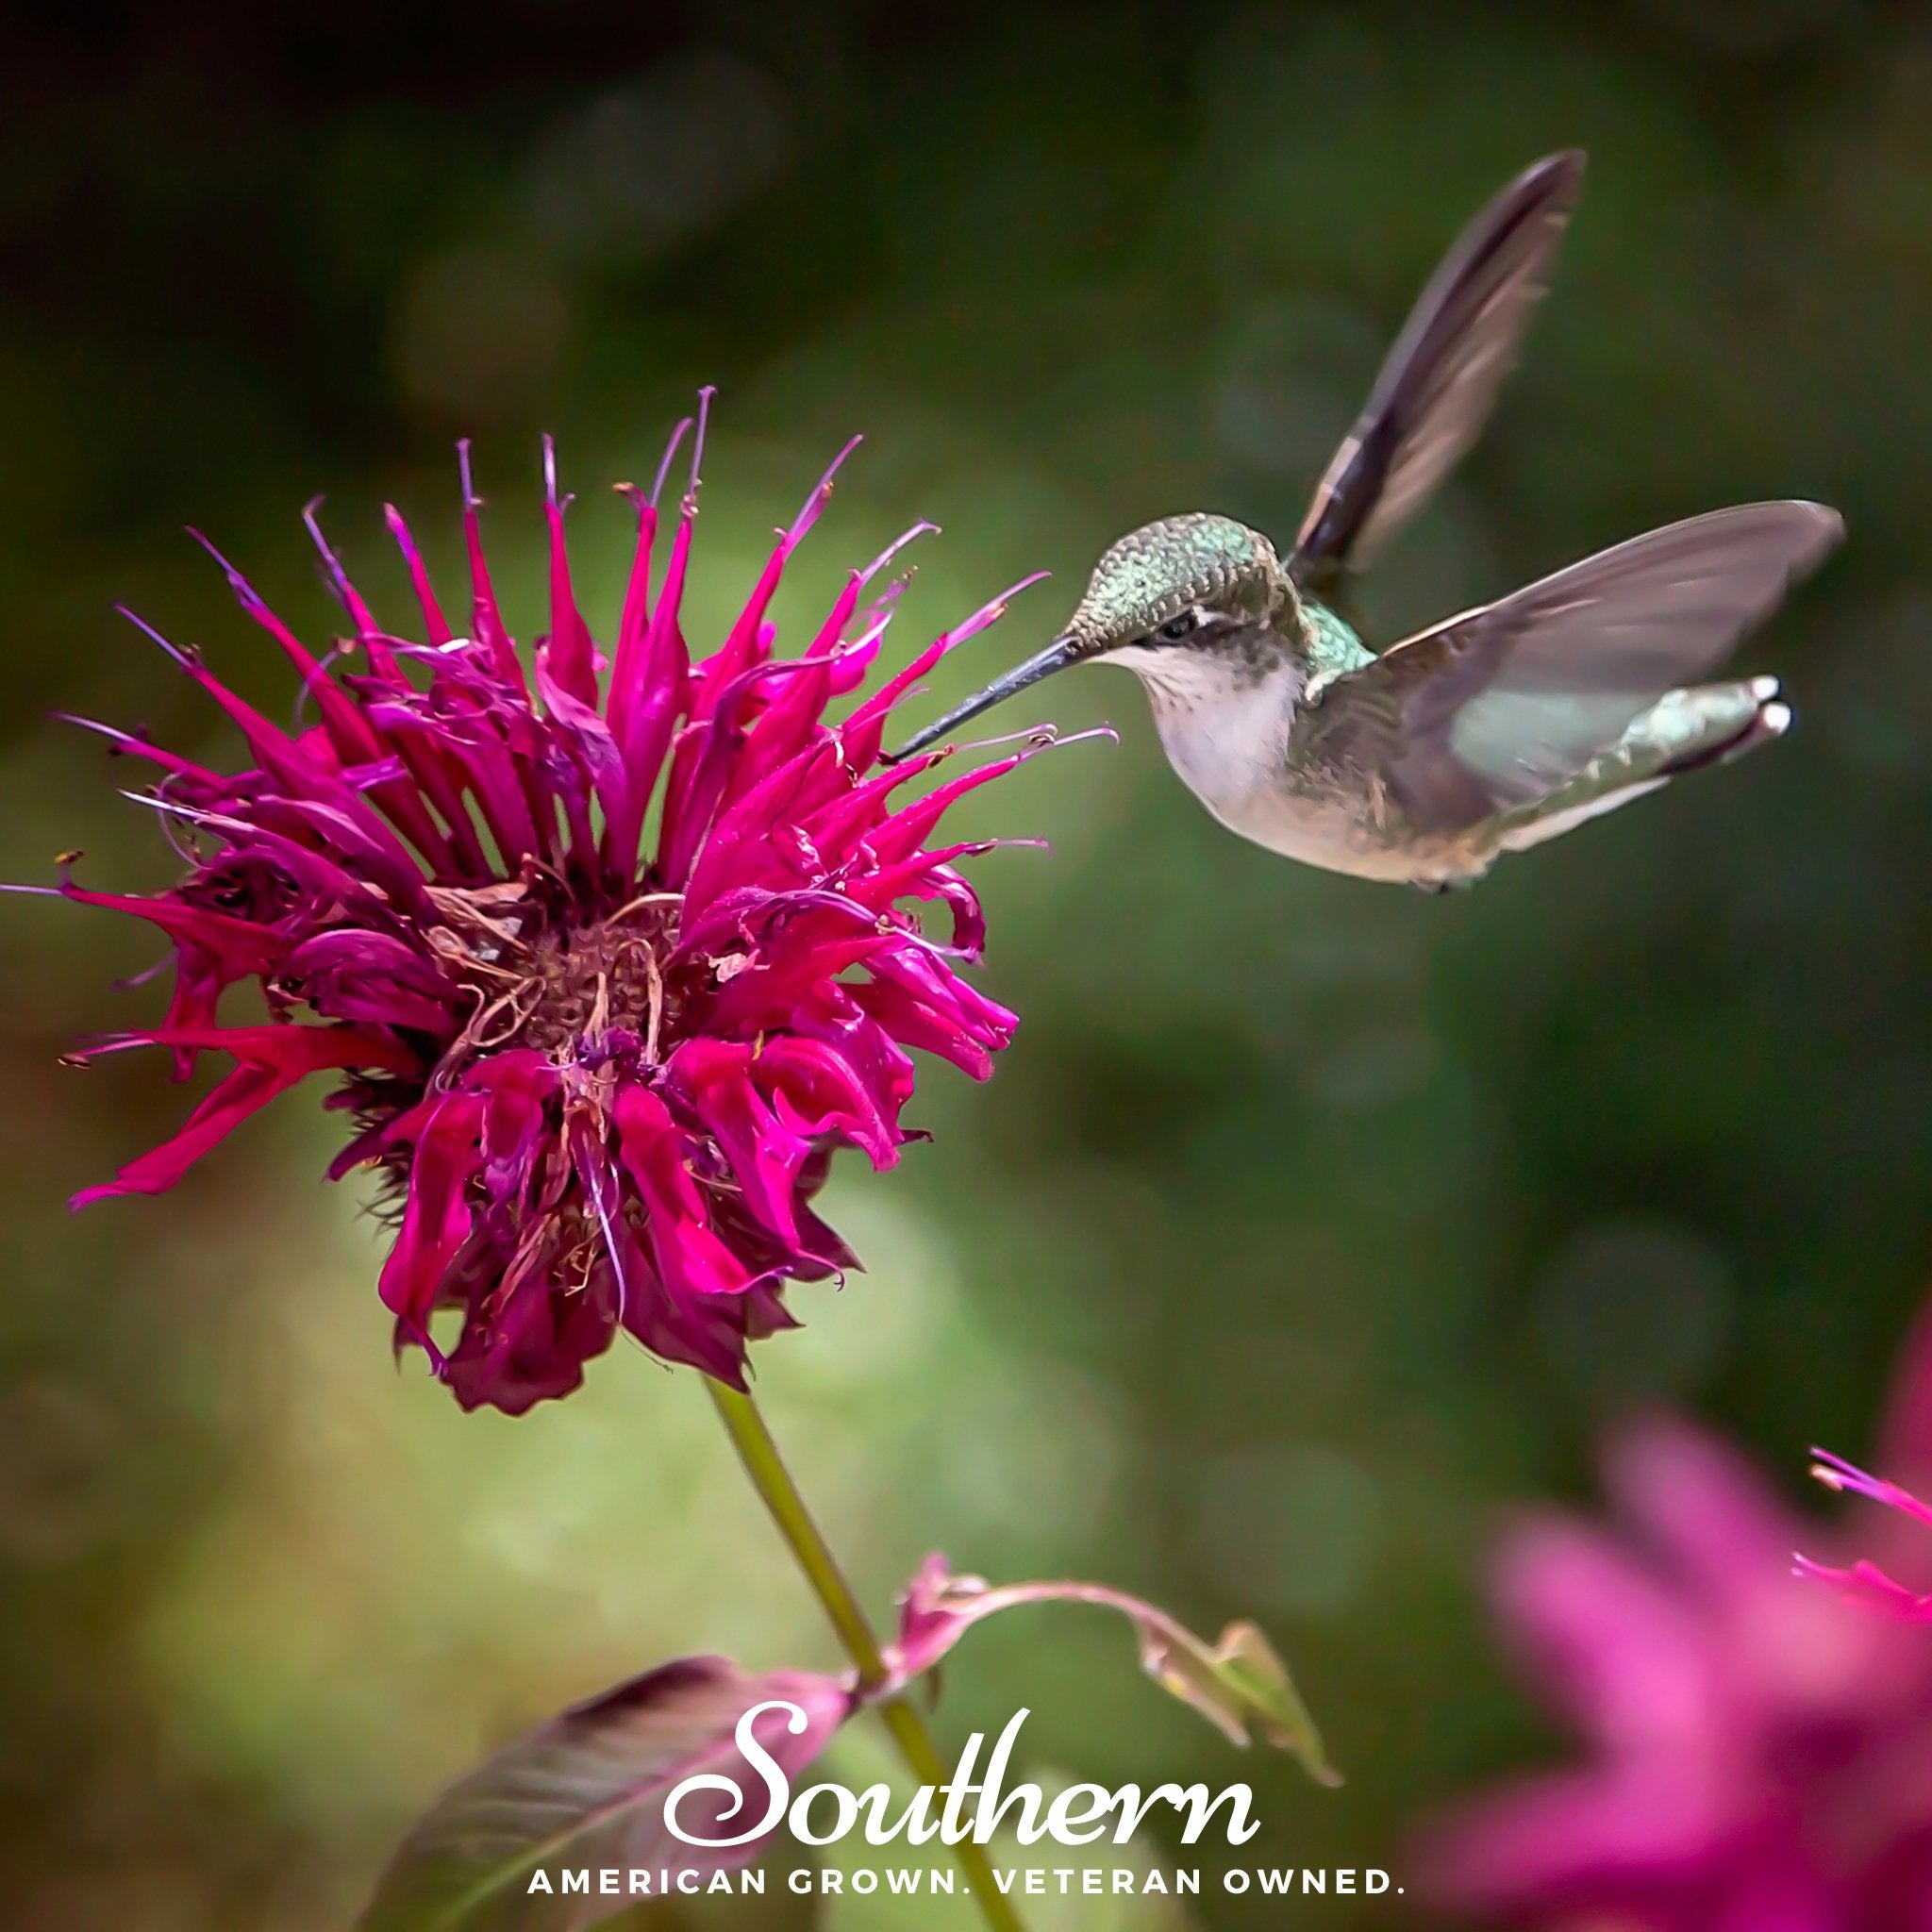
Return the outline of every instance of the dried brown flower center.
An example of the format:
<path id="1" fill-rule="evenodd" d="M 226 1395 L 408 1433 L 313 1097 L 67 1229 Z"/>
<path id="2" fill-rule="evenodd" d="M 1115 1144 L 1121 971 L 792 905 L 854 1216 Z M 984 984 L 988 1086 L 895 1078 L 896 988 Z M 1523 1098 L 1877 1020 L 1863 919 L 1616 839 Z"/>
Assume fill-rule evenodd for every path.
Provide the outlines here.
<path id="1" fill-rule="evenodd" d="M 525 1043 L 554 1055 L 568 1055 L 585 1036 L 624 1028 L 655 1044 L 662 1019 L 664 981 L 653 941 L 634 930 L 593 924 L 573 932 L 542 936 L 533 948 L 533 999 L 520 1031 Z"/>
<path id="2" fill-rule="evenodd" d="M 514 1045 L 530 1046 L 561 1061 L 575 1058 L 584 1042 L 620 1032 L 633 1036 L 652 1062 L 661 1057 L 681 994 L 670 982 L 668 963 L 675 947 L 675 894 L 643 897 L 604 918 L 560 918 L 510 887 L 474 891 L 431 889 L 447 924 L 432 931 L 429 940 L 449 969 L 475 988 L 479 1004 L 451 1053 L 463 1058 Z"/>

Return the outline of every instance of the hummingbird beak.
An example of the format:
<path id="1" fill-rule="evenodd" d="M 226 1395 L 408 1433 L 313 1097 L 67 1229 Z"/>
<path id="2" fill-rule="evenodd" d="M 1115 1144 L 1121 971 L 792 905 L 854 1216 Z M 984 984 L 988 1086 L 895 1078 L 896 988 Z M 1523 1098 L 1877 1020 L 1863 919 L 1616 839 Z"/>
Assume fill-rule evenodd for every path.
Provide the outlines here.
<path id="1" fill-rule="evenodd" d="M 1056 639 L 1050 645 L 916 734 L 894 752 L 887 755 L 884 761 L 892 764 L 922 751 L 945 735 L 1026 688 L 1079 660 L 1079 640 L 1072 634 Z"/>

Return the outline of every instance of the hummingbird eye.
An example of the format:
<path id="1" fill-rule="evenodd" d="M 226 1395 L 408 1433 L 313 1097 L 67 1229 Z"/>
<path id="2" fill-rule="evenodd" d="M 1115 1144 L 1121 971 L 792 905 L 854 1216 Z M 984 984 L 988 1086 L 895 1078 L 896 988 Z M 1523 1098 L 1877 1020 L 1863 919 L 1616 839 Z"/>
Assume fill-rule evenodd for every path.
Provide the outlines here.
<path id="1" fill-rule="evenodd" d="M 1158 626 L 1155 635 L 1162 641 L 1176 641 L 1183 640 L 1198 628 L 1201 615 L 1197 609 L 1191 608 L 1184 610 Z"/>

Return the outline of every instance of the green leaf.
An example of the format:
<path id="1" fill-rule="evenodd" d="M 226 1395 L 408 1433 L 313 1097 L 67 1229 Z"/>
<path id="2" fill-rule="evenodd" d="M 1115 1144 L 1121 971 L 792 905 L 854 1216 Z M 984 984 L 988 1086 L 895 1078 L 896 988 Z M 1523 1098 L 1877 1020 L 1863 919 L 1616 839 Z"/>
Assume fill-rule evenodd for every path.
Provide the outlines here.
<path id="1" fill-rule="evenodd" d="M 853 1707 L 851 1692 L 840 1679 L 795 1672 L 749 1676 L 721 1657 L 681 1658 L 624 1684 L 527 1733 L 447 1790 L 401 1843 L 359 1924 L 359 1932 L 549 1932 L 590 1925 L 635 1902 L 625 1895 L 599 1895 L 597 1874 L 604 1868 L 714 1872 L 747 1864 L 762 1853 L 781 1821 L 758 1830 L 772 1794 L 735 1741 L 739 1719 L 760 1705 L 774 1705 L 754 1721 L 752 1735 L 790 1779 L 815 1757 Z M 677 1824 L 706 1843 L 686 1842 L 666 1823 L 666 1799 L 691 1777 L 705 1781 L 679 1800 Z M 589 1890 L 565 1892 L 564 1874 L 589 1870 Z"/>
<path id="2" fill-rule="evenodd" d="M 1281 1658 L 1257 1624 L 1244 1620 L 1228 1624 L 1213 1646 L 1164 1618 L 1155 1624 L 1141 1622 L 1143 1666 L 1164 1689 L 1203 1712 L 1237 1743 L 1246 1744 L 1253 1729 L 1273 1746 L 1291 1751 L 1318 1781 L 1333 1787 L 1342 1782 L 1339 1774 L 1326 1761 L 1319 1733 Z"/>
<path id="3" fill-rule="evenodd" d="M 1259 1739 L 1294 1754 L 1314 1779 L 1331 1787 L 1342 1781 L 1328 1763 L 1316 1727 L 1282 1660 L 1257 1625 L 1245 1620 L 1229 1624 L 1212 1645 L 1146 1601 L 1106 1586 L 1080 1582 L 1039 1582 L 995 1587 L 975 1576 L 952 1574 L 942 1557 L 929 1556 L 903 1600 L 900 1637 L 891 1655 L 900 1683 L 930 1670 L 973 1624 L 1000 1611 L 1040 1602 L 1082 1602 L 1109 1607 L 1126 1616 L 1137 1629 L 1143 1669 L 1161 1687 L 1203 1714 L 1239 1746 Z"/>

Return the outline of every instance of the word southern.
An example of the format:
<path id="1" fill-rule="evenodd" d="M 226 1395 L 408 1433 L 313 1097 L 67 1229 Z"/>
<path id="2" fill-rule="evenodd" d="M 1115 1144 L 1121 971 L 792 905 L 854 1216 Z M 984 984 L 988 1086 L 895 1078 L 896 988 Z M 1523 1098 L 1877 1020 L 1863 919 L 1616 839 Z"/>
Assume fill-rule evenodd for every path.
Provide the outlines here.
<path id="1" fill-rule="evenodd" d="M 1144 1794 L 1135 1784 L 1113 1790 L 1092 1784 L 1073 1785 L 1049 1800 L 1038 1784 L 1004 1787 L 1014 1744 L 1030 1710 L 1015 1712 L 995 1742 L 983 1774 L 974 1779 L 985 1734 L 972 1733 L 948 1784 L 919 1787 L 896 1818 L 889 1787 L 876 1783 L 860 1793 L 825 1782 L 792 1794 L 788 1774 L 755 1735 L 757 1720 L 774 1711 L 795 1735 L 808 1723 L 804 1709 L 790 1702 L 774 1700 L 751 1707 L 738 1720 L 736 1747 L 765 1788 L 763 1815 L 725 1838 L 696 1835 L 679 1824 L 679 1808 L 691 1796 L 719 1791 L 716 1774 L 698 1774 L 675 1787 L 664 1803 L 664 1824 L 682 1842 L 713 1850 L 753 1844 L 785 1824 L 797 1840 L 812 1846 L 838 1843 L 861 1824 L 868 1844 L 884 1845 L 902 1838 L 912 1844 L 987 1842 L 1005 1825 L 1023 1846 L 1047 1838 L 1067 1846 L 1091 1844 L 1110 1835 L 1114 1844 L 1125 1844 L 1152 1809 L 1166 1804 L 1184 1816 L 1180 1842 L 1193 1845 L 1224 1806 L 1223 1828 L 1229 1845 L 1246 1844 L 1261 1827 L 1252 1815 L 1253 1790 L 1241 1782 L 1211 1795 L 1207 1785 L 1161 1784 Z M 747 1804 L 742 1795 L 722 1822 L 733 1822 Z"/>

